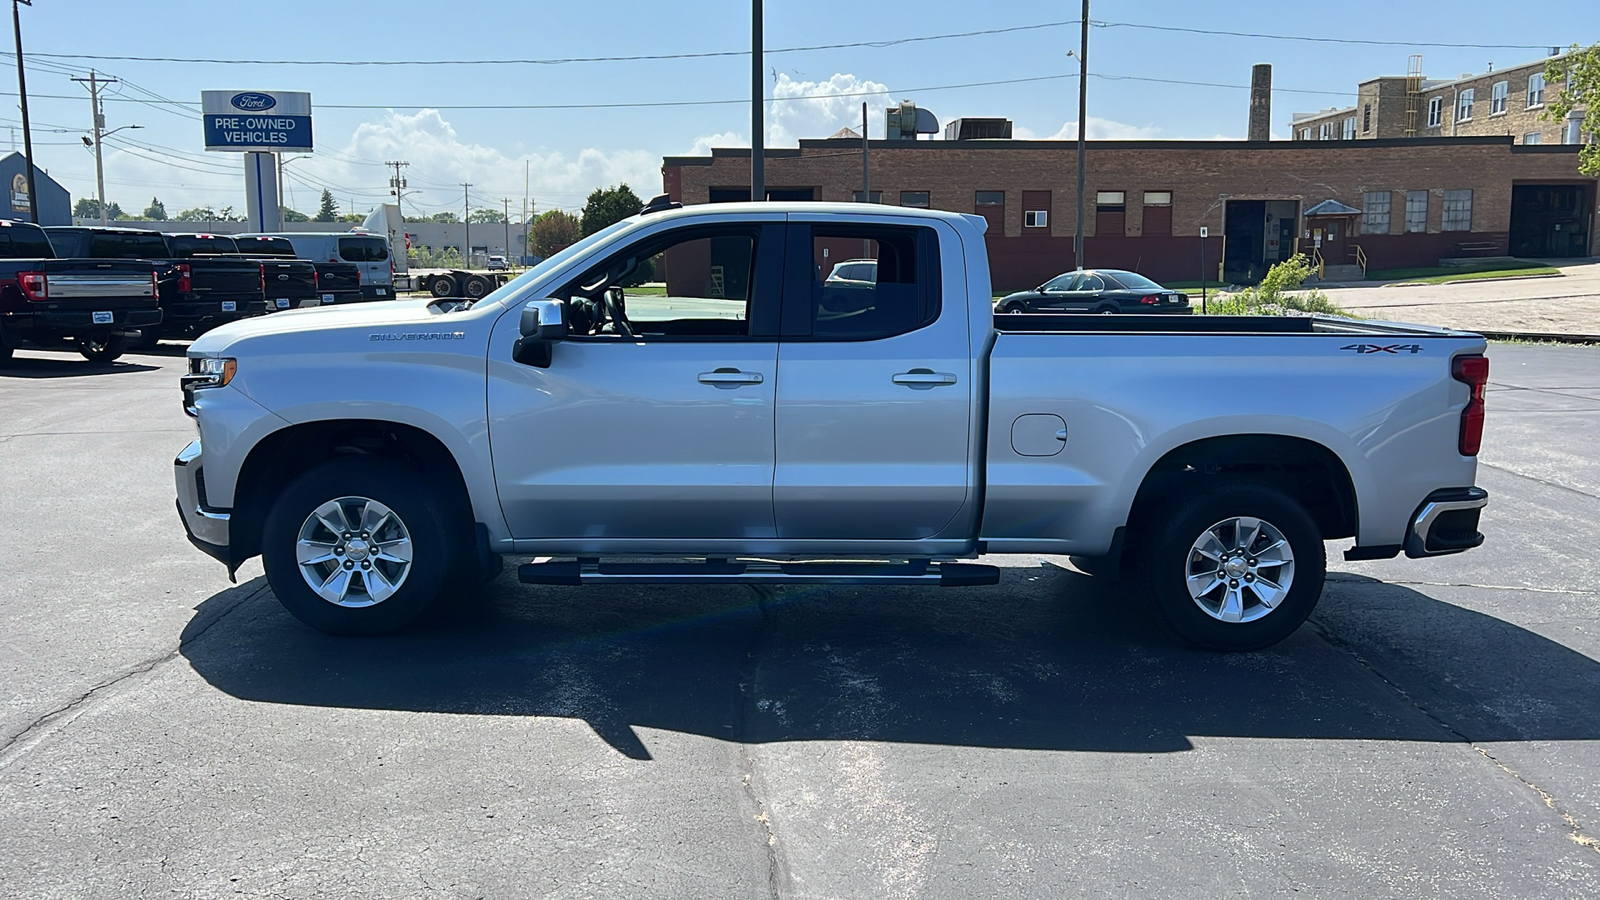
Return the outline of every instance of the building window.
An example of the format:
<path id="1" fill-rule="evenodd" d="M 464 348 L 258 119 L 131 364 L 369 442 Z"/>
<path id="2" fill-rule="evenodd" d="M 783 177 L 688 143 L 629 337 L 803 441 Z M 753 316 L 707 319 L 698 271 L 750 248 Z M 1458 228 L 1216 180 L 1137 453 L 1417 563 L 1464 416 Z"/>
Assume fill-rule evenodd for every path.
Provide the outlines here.
<path id="1" fill-rule="evenodd" d="M 1370 103 L 1366 103 L 1363 108 L 1362 123 L 1362 133 L 1369 133 L 1371 129 L 1371 112 L 1372 108 Z"/>
<path id="2" fill-rule="evenodd" d="M 882 191 L 870 191 L 870 203 L 882 203 Z M 853 191 L 853 202 L 863 202 L 864 198 L 863 192 L 859 191 Z"/>
<path id="3" fill-rule="evenodd" d="M 1440 126 L 1442 121 L 1442 97 L 1434 97 L 1429 99 L 1427 114 L 1427 127 L 1432 128 L 1436 128 Z"/>
<path id="4" fill-rule="evenodd" d="M 1472 117 L 1472 111 L 1475 95 L 1475 89 L 1467 89 L 1460 91 L 1458 99 L 1458 106 L 1456 112 L 1456 121 L 1469 121 Z"/>
<path id="5" fill-rule="evenodd" d="M 1499 115 L 1505 113 L 1507 106 L 1507 101 L 1509 90 L 1509 82 L 1502 81 L 1493 84 L 1491 91 L 1491 115 Z"/>
<path id="6" fill-rule="evenodd" d="M 1169 191 L 1146 191 L 1144 194 L 1144 205 L 1151 206 L 1171 205 L 1172 201 L 1172 193 Z"/>
<path id="7" fill-rule="evenodd" d="M 1542 136 L 1540 132 L 1532 132 L 1524 134 L 1522 143 L 1525 145 L 1534 145 L 1542 143 Z"/>
<path id="8" fill-rule="evenodd" d="M 1542 106 L 1544 101 L 1545 76 L 1541 73 L 1530 74 L 1527 88 L 1526 101 L 1526 107 L 1531 108 Z"/>
<path id="9" fill-rule="evenodd" d="M 1332 136 L 1332 124 L 1326 122 L 1319 125 L 1318 140 L 1325 141 L 1330 140 Z"/>
<path id="10" fill-rule="evenodd" d="M 1444 191 L 1442 231 L 1471 231 L 1472 192 L 1469 188 L 1461 190 L 1448 190 Z"/>
<path id="11" fill-rule="evenodd" d="M 977 191 L 975 194 L 975 205 L 980 206 L 1003 206 L 1005 201 L 1005 191 Z"/>
<path id="12" fill-rule="evenodd" d="M 1582 128 L 1585 117 L 1583 111 L 1575 110 L 1568 114 L 1563 133 L 1563 143 L 1569 145 L 1582 143 Z"/>
<path id="13" fill-rule="evenodd" d="M 1141 234 L 1147 236 L 1172 235 L 1172 191 L 1147 191 L 1143 193 L 1144 203 L 1142 213 Z"/>
<path id="14" fill-rule="evenodd" d="M 1096 195 L 1096 209 L 1095 234 L 1101 236 L 1113 235 L 1122 236 L 1126 231 L 1125 200 L 1126 195 L 1124 191 L 1099 191 Z"/>
<path id="15" fill-rule="evenodd" d="M 1122 212 L 1125 205 L 1125 191 L 1099 191 L 1096 196 L 1097 211 L 1113 211 Z M 1108 210 L 1107 207 L 1118 207 L 1114 210 Z"/>
<path id="16" fill-rule="evenodd" d="M 901 207 L 929 208 L 930 204 L 930 192 L 926 191 L 902 191 L 900 194 L 900 203 Z"/>
<path id="17" fill-rule="evenodd" d="M 1406 191 L 1405 228 L 1405 233 L 1425 233 L 1427 222 L 1429 193 L 1425 190 Z"/>
<path id="18" fill-rule="evenodd" d="M 1363 209 L 1362 234 L 1387 234 L 1390 229 L 1390 191 L 1363 193 Z"/>
<path id="19" fill-rule="evenodd" d="M 1044 210 L 1025 210 L 1024 215 L 1024 227 L 1029 228 L 1044 228 L 1048 226 L 1048 211 Z"/>
<path id="20" fill-rule="evenodd" d="M 990 232 L 1003 235 L 1005 226 L 1005 191 L 976 191 L 974 195 L 975 212 L 987 221 Z"/>
<path id="21" fill-rule="evenodd" d="M 1308 141 L 1311 139 L 1311 129 L 1307 127 L 1299 130 L 1299 140 Z"/>
<path id="22" fill-rule="evenodd" d="M 1347 118 L 1343 121 L 1343 125 L 1342 140 L 1354 140 L 1356 132 L 1356 117 L 1352 116 Z"/>

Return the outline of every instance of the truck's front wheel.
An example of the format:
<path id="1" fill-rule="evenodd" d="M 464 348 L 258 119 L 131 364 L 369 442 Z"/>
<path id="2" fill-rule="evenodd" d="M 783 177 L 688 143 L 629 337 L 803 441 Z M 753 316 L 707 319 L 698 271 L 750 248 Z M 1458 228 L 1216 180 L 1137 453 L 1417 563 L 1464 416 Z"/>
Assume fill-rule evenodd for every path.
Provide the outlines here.
<path id="1" fill-rule="evenodd" d="M 283 606 L 298 619 L 316 629 L 333 634 L 378 634 L 403 628 L 433 607 L 446 587 L 452 563 L 464 551 L 446 517 L 450 506 L 416 471 L 391 460 L 361 457 L 333 460 L 297 478 L 281 494 L 264 521 L 262 537 L 263 562 L 270 585 Z"/>
<path id="2" fill-rule="evenodd" d="M 1206 649 L 1229 651 L 1259 650 L 1285 639 L 1305 621 L 1320 598 L 1325 578 L 1325 553 L 1320 531 L 1308 512 L 1294 499 L 1264 484 L 1226 481 L 1166 509 L 1149 533 L 1143 569 L 1151 594 L 1165 622 L 1185 641 Z"/>

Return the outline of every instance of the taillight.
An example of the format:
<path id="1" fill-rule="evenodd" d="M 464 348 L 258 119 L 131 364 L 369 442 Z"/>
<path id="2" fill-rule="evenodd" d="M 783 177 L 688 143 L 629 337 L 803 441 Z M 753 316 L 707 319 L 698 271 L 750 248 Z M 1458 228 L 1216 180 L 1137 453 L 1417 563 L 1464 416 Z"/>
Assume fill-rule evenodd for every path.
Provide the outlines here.
<path id="1" fill-rule="evenodd" d="M 1161 297 L 1158 295 L 1147 295 L 1140 298 L 1139 302 L 1143 305 L 1158 305 L 1161 301 Z"/>
<path id="2" fill-rule="evenodd" d="M 156 270 L 152 270 L 151 277 L 151 294 L 152 298 L 159 298 L 159 275 Z"/>
<path id="3" fill-rule="evenodd" d="M 389 270 L 391 278 L 391 283 L 394 279 L 396 269 L 393 257 L 391 256 L 389 260 Z"/>
<path id="4" fill-rule="evenodd" d="M 1489 360 L 1480 355 L 1457 356 L 1452 362 L 1452 378 L 1466 384 L 1471 388 L 1471 396 L 1461 415 L 1458 439 L 1458 449 L 1462 456 L 1476 456 L 1480 449 L 1485 416 L 1485 392 L 1489 371 Z"/>
<path id="5" fill-rule="evenodd" d="M 358 287 L 361 281 L 361 272 L 359 266 L 356 271 L 356 280 Z"/>
<path id="6" fill-rule="evenodd" d="M 314 286 L 314 290 L 320 292 L 320 273 L 315 271 L 314 270 L 313 276 Z"/>
<path id="7" fill-rule="evenodd" d="M 33 302 L 40 302 L 48 300 L 48 291 L 46 275 L 41 272 L 22 272 L 17 275 L 17 280 L 20 288 L 27 300 Z"/>
<path id="8" fill-rule="evenodd" d="M 261 264 L 259 267 L 260 277 L 260 290 L 264 298 L 266 293 L 266 288 L 265 265 Z"/>
<path id="9" fill-rule="evenodd" d="M 180 293 L 188 294 L 192 292 L 191 266 L 188 264 L 178 264 L 176 268 L 178 275 L 177 288 Z"/>

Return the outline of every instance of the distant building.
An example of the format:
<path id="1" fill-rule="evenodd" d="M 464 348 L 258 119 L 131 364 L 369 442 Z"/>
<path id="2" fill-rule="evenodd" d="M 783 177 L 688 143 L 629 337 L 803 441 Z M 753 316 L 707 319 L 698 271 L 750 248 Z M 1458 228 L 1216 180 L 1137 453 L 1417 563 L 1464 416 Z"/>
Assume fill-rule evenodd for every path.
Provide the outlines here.
<path id="1" fill-rule="evenodd" d="M 0 182 L 6 189 L 6 198 L 0 209 L 0 218 L 16 221 L 29 221 L 28 188 L 25 157 L 20 153 L 12 152 L 0 157 Z M 34 171 L 36 188 L 39 194 L 37 207 L 40 225 L 72 225 L 70 193 L 35 164 Z"/>
<path id="2" fill-rule="evenodd" d="M 1421 75 L 1421 56 L 1413 56 L 1407 76 L 1383 76 L 1359 83 L 1357 105 L 1292 115 L 1290 126 L 1293 141 L 1363 140 L 1400 138 L 1511 136 L 1516 144 L 1579 144 L 1586 109 L 1576 109 L 1561 122 L 1542 119 L 1547 104 L 1565 90 L 1565 84 L 1547 85 L 1544 78 L 1546 63 L 1555 56 L 1481 74 L 1468 74 L 1452 80 L 1427 79 Z"/>

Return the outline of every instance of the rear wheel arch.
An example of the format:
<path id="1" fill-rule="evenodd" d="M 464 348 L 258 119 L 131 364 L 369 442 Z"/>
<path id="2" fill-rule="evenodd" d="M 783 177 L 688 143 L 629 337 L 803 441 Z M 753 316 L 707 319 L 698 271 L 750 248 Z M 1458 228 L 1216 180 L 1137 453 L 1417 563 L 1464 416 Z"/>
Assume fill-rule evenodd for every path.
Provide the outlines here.
<path id="1" fill-rule="evenodd" d="M 1328 447 L 1309 439 L 1278 434 L 1238 434 L 1196 440 L 1168 451 L 1145 473 L 1128 514 L 1129 536 L 1133 541 L 1154 513 L 1173 499 L 1204 489 L 1221 477 L 1253 481 L 1278 489 L 1307 509 L 1325 540 L 1355 536 L 1359 519 L 1358 500 L 1351 474 L 1341 459 Z"/>
<path id="2" fill-rule="evenodd" d="M 273 432 L 257 442 L 244 461 L 237 477 L 230 537 L 236 562 L 260 554 L 263 524 L 275 499 L 287 485 L 304 473 L 330 460 L 363 456 L 397 460 L 426 477 L 450 499 L 450 514 L 471 539 L 475 518 L 462 467 L 448 447 L 434 435 L 414 426 L 379 420 L 326 420 L 298 424 Z"/>

